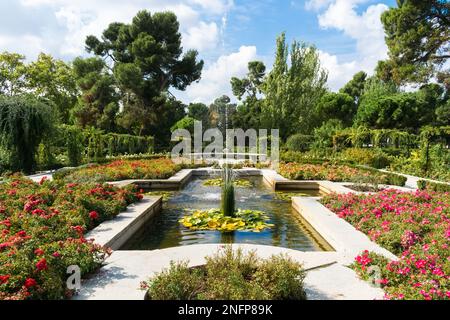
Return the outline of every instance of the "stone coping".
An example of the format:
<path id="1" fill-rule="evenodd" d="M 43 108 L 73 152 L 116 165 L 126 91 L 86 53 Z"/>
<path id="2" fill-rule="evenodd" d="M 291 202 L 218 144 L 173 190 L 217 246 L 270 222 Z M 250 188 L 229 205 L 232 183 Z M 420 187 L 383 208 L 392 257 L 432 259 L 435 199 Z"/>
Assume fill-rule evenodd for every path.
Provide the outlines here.
<path id="1" fill-rule="evenodd" d="M 122 212 L 113 219 L 105 221 L 85 235 L 85 239 L 94 239 L 96 244 L 116 250 L 120 248 L 124 243 L 132 237 L 135 232 L 153 216 L 161 211 L 162 203 L 162 196 L 153 196 L 151 197 L 145 196 L 142 200 L 127 207 L 126 211 Z"/>
<path id="2" fill-rule="evenodd" d="M 363 233 L 357 230 L 350 224 L 339 217 L 315 199 L 306 197 L 292 197 L 292 203 L 294 208 L 336 251 L 342 253 L 344 257 L 348 258 L 348 262 L 353 262 L 353 258 L 365 250 L 373 251 L 380 254 L 392 260 L 397 260 L 398 257 L 372 241 Z"/>
<path id="3" fill-rule="evenodd" d="M 106 265 L 92 278 L 83 280 L 80 293 L 72 298 L 78 300 L 143 300 L 146 292 L 139 290 L 141 282 L 147 280 L 156 273 L 160 272 L 168 267 L 171 261 L 189 261 L 189 266 L 199 266 L 205 264 L 205 257 L 214 253 L 225 245 L 217 244 L 204 244 L 170 248 L 161 250 L 145 251 L 115 251 L 107 261 Z M 304 252 L 278 247 L 247 244 L 233 244 L 233 249 L 242 248 L 244 252 L 255 250 L 257 255 L 262 258 L 267 258 L 275 254 L 286 254 L 296 261 L 302 263 L 307 272 L 304 285 L 309 299 L 382 299 L 384 294 L 383 290 L 371 286 L 358 278 L 354 272 L 344 266 L 340 253 L 332 252 Z"/>

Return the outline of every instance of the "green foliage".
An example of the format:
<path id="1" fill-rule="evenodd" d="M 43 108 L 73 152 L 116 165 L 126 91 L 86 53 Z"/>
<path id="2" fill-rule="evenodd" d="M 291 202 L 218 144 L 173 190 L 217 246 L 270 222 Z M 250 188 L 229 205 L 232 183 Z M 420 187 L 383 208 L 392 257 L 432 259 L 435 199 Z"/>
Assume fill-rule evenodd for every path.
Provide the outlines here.
<path id="1" fill-rule="evenodd" d="M 233 93 L 242 103 L 238 105 L 236 114 L 233 119 L 233 123 L 234 127 L 241 128 L 245 130 L 250 128 L 257 129 L 261 128 L 261 114 L 263 99 L 260 99 L 258 96 L 262 91 L 266 69 L 264 63 L 260 61 L 251 61 L 248 65 L 248 72 L 246 77 L 241 79 L 233 77 L 231 80 L 231 84 Z"/>
<path id="2" fill-rule="evenodd" d="M 262 124 L 267 128 L 280 128 L 280 137 L 284 140 L 291 135 L 297 133 L 309 134 L 315 126 L 313 105 L 314 107 L 326 91 L 327 74 L 322 68 L 317 50 L 313 47 L 294 41 L 289 52 L 289 48 L 285 41 L 285 33 L 277 38 L 277 45 L 275 61 L 272 71 L 268 74 L 262 87 L 262 91 L 265 96 L 262 112 Z M 288 63 L 288 57 L 290 57 L 290 62 Z"/>
<path id="3" fill-rule="evenodd" d="M 169 268 L 157 274 L 147 282 L 142 283 L 142 287 L 148 290 L 147 294 L 150 299 L 157 300 L 306 300 L 306 294 L 303 288 L 305 273 L 301 265 L 285 255 L 272 256 L 267 259 L 262 259 L 256 256 L 255 252 L 244 254 L 240 248 L 234 252 L 230 245 L 210 257 L 206 257 L 206 263 L 203 267 L 189 268 L 187 262 L 172 262 Z"/>
<path id="4" fill-rule="evenodd" d="M 221 187 L 224 185 L 224 181 L 223 178 L 218 178 L 214 179 L 210 179 L 206 180 L 203 184 L 205 186 L 214 186 Z M 235 179 L 233 182 L 234 186 L 237 187 L 241 187 L 245 188 L 252 187 L 253 185 L 251 182 L 251 181 L 243 179 Z"/>
<path id="5" fill-rule="evenodd" d="M 204 128 L 208 128 L 209 126 L 209 109 L 205 104 L 201 103 L 190 103 L 188 107 L 188 117 L 193 118 L 197 120 L 202 122 Z"/>
<path id="6" fill-rule="evenodd" d="M 16 171 L 20 171 L 31 172 L 35 166 L 35 156 L 38 146 L 44 138 L 52 133 L 52 114 L 51 110 L 47 105 L 29 97 L 21 96 L 23 97 L 0 97 L 0 147 L 8 153 L 8 160 L 7 167 Z"/>
<path id="7" fill-rule="evenodd" d="M 25 91 L 26 85 L 25 77 L 27 70 L 26 66 L 24 62 L 25 56 L 19 54 L 13 53 L 4 52 L 0 54 L 0 94 L 11 96 L 17 95 L 22 93 Z"/>
<path id="8" fill-rule="evenodd" d="M 226 129 L 232 127 L 232 122 L 233 116 L 236 111 L 236 105 L 229 102 L 231 101 L 229 97 L 224 95 L 218 98 L 211 104 L 209 108 L 210 112 L 209 114 L 211 127 L 218 128 L 222 132 L 223 136 L 226 136 Z"/>
<path id="9" fill-rule="evenodd" d="M 321 149 L 328 148 L 333 146 L 333 138 L 336 134 L 338 132 L 343 129 L 342 121 L 334 119 L 331 119 L 324 123 L 321 127 L 314 129 L 314 141 L 312 145 L 312 149 Z"/>
<path id="10" fill-rule="evenodd" d="M 340 159 L 345 160 L 352 161 L 358 164 L 365 165 L 380 169 L 388 167 L 392 161 L 391 157 L 383 152 L 382 150 L 377 148 L 373 149 L 363 148 L 348 148 L 343 151 L 340 155 Z"/>
<path id="11" fill-rule="evenodd" d="M 286 142 L 286 147 L 289 151 L 300 152 L 308 151 L 313 141 L 313 136 L 310 135 L 296 134 L 289 137 Z"/>
<path id="12" fill-rule="evenodd" d="M 268 223 L 269 217 L 264 212 L 255 210 L 243 210 L 239 209 L 233 212 L 233 216 L 224 214 L 222 210 L 218 209 L 211 209 L 207 210 L 196 210 L 191 214 L 185 216 L 181 219 L 179 221 L 183 226 L 192 230 L 209 230 L 225 232 L 243 231 L 260 232 L 265 229 L 273 227 L 273 225 Z"/>
<path id="13" fill-rule="evenodd" d="M 345 86 L 341 88 L 339 92 L 342 93 L 346 94 L 352 97 L 354 102 L 357 103 L 363 93 L 366 82 L 367 75 L 364 71 L 360 71 L 353 76 L 352 80 L 349 81 Z"/>
<path id="14" fill-rule="evenodd" d="M 450 184 L 441 183 L 437 183 L 425 180 L 420 180 L 417 182 L 418 188 L 418 189 L 423 190 L 425 190 L 437 192 L 450 192 Z"/>
<path id="15" fill-rule="evenodd" d="M 88 51 L 111 61 L 114 75 L 119 87 L 125 96 L 123 113 L 120 123 L 123 127 L 139 135 L 150 134 L 167 141 L 168 129 L 185 115 L 171 120 L 171 115 L 177 113 L 176 106 L 168 96 L 168 90 L 172 87 L 178 90 L 185 90 L 187 86 L 200 78 L 203 61 L 197 61 L 197 52 L 193 50 L 188 51 L 182 56 L 181 38 L 178 21 L 176 15 L 170 12 L 159 12 L 152 14 L 147 11 L 140 11 L 133 19 L 131 24 L 113 23 L 104 31 L 101 40 L 92 35 L 86 38 L 86 46 Z"/>
<path id="16" fill-rule="evenodd" d="M 41 53 L 38 57 L 36 61 L 31 62 L 26 68 L 26 80 L 27 88 L 36 95 L 47 100 L 49 104 L 54 107 L 58 114 L 58 118 L 64 123 L 68 123 L 71 109 L 73 108 L 76 102 L 78 92 L 76 83 L 74 71 L 70 65 L 61 60 L 54 59 L 51 55 Z"/>
<path id="17" fill-rule="evenodd" d="M 232 169 L 228 168 L 228 166 L 224 166 L 222 175 L 223 183 L 222 187 L 221 204 L 221 213 L 225 216 L 232 217 L 236 217 L 235 199 L 234 182 L 234 178 Z"/>
<path id="18" fill-rule="evenodd" d="M 353 119 L 356 114 L 357 110 L 357 106 L 353 97 L 345 93 L 334 93 L 330 92 L 332 93 L 327 93 L 322 96 L 316 107 L 317 116 L 320 120 L 320 123 L 322 123 L 332 119 L 340 120 L 344 126 L 348 127 L 353 124 Z"/>
<path id="19" fill-rule="evenodd" d="M 77 77 L 77 84 L 81 91 L 81 95 L 78 99 L 76 106 L 72 111 L 72 115 L 75 119 L 75 121 L 81 128 L 93 127 L 110 132 L 116 130 L 116 117 L 119 111 L 119 107 L 118 102 L 119 96 L 116 90 L 114 77 L 108 71 L 105 62 L 99 58 L 90 58 L 84 59 L 80 58 L 76 58 L 73 63 L 75 76 Z"/>
<path id="20" fill-rule="evenodd" d="M 192 134 L 194 133 L 194 128 L 196 119 L 189 117 L 184 117 L 183 119 L 179 120 L 176 124 L 171 127 L 171 130 L 172 132 L 178 129 L 182 129 L 187 130 Z"/>
<path id="21" fill-rule="evenodd" d="M 381 18 L 386 34 L 386 43 L 389 49 L 389 60 L 379 63 L 377 70 L 379 76 L 385 79 L 389 79 L 401 84 L 407 82 L 425 82 L 433 76 L 443 66 L 450 56 L 449 51 L 450 26 L 449 11 L 450 10 L 448 1 L 436 0 L 430 0 L 426 1 L 418 0 L 406 0 L 400 2 L 398 8 L 393 7 L 383 13 Z"/>

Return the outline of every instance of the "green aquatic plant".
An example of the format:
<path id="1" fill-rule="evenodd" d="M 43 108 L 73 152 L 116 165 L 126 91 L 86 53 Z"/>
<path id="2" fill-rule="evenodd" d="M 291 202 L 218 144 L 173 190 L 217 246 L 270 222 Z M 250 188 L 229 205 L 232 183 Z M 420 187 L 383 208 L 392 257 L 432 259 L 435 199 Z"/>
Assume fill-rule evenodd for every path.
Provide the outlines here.
<path id="1" fill-rule="evenodd" d="M 152 192 L 147 192 L 146 195 L 151 196 L 162 196 L 163 200 L 163 202 L 167 202 L 173 195 L 174 191 L 150 191 Z"/>
<path id="2" fill-rule="evenodd" d="M 217 178 L 213 179 L 209 179 L 207 180 L 202 184 L 205 186 L 214 186 L 221 187 L 224 185 L 224 181 L 223 178 Z M 237 179 L 233 181 L 234 187 L 240 187 L 244 188 L 251 187 L 253 186 L 252 182 L 244 179 Z"/>
<path id="3" fill-rule="evenodd" d="M 222 176 L 223 182 L 222 188 L 221 207 L 221 211 L 224 216 L 235 217 L 235 202 L 234 181 L 234 177 L 232 169 L 227 166 L 225 166 L 223 170 L 223 178 Z"/>
<path id="4" fill-rule="evenodd" d="M 192 230 L 213 230 L 225 232 L 244 231 L 259 232 L 267 228 L 273 227 L 273 225 L 268 223 L 269 217 L 264 212 L 255 210 L 243 210 L 239 209 L 234 213 L 235 217 L 228 216 L 222 213 L 220 209 L 210 209 L 208 210 L 195 210 L 192 214 L 184 216 L 184 217 L 178 221 L 184 226 Z"/>

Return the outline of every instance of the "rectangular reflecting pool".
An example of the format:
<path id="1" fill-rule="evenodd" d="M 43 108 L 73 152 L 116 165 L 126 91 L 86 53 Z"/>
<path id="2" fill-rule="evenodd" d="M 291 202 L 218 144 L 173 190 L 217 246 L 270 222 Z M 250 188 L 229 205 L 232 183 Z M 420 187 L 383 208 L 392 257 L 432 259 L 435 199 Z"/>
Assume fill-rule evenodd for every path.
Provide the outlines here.
<path id="1" fill-rule="evenodd" d="M 126 250 L 150 250 L 197 244 L 224 243 L 244 243 L 277 246 L 303 251 L 328 251 L 332 249 L 301 217 L 292 207 L 290 196 L 319 196 L 320 192 L 316 190 L 307 190 L 283 192 L 275 192 L 263 182 L 263 177 L 239 177 L 251 182 L 253 187 L 236 187 L 236 208 L 264 211 L 270 218 L 269 223 L 274 224 L 274 226 L 259 233 L 244 231 L 236 231 L 228 233 L 224 233 L 217 231 L 190 230 L 179 223 L 179 219 L 194 209 L 208 209 L 220 207 L 221 186 L 205 186 L 206 177 L 197 177 L 188 182 L 182 190 L 171 192 L 164 192 L 164 200 L 163 209 L 160 214 L 154 217 L 141 228 L 121 249 Z"/>

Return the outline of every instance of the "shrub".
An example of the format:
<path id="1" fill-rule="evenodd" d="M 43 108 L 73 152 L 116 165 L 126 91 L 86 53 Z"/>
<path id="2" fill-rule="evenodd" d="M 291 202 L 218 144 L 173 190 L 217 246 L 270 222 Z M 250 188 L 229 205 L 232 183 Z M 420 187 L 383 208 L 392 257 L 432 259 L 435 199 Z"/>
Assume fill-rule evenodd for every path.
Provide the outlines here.
<path id="1" fill-rule="evenodd" d="M 299 152 L 303 152 L 309 150 L 311 142 L 313 141 L 313 137 L 310 135 L 296 134 L 289 137 L 286 142 L 286 148 L 290 151 Z"/>
<path id="2" fill-rule="evenodd" d="M 137 201 L 142 197 L 131 188 L 120 189 L 112 186 L 92 183 L 80 185 L 72 183 L 68 184 L 43 180 L 39 184 L 17 175 L 7 176 L 0 186 L 0 280 L 0 299 L 63 299 L 71 292 L 66 292 L 65 280 L 67 276 L 66 271 L 68 266 L 79 265 L 82 275 L 95 271 L 102 263 L 107 251 L 84 238 L 83 234 L 104 221 L 112 218 L 122 211 L 130 204 Z"/>
<path id="3" fill-rule="evenodd" d="M 379 169 L 388 167 L 392 161 L 390 157 L 379 149 L 350 148 L 343 150 L 339 157 L 343 160 L 351 161 L 358 164 L 365 165 Z"/>
<path id="4" fill-rule="evenodd" d="M 423 190 L 433 191 L 440 192 L 450 192 L 450 184 L 441 183 L 437 183 L 425 180 L 420 180 L 417 182 L 418 188 L 418 189 Z"/>
<path id="5" fill-rule="evenodd" d="M 148 281 L 142 283 L 142 288 L 147 290 L 148 297 L 155 300 L 303 300 L 307 298 L 303 288 L 303 282 L 305 274 L 301 265 L 284 255 L 273 256 L 265 260 L 258 258 L 254 251 L 244 255 L 241 249 L 234 251 L 230 245 L 210 257 L 206 257 L 206 263 L 203 267 L 189 268 L 187 262 L 171 263 L 169 268 L 156 275 Z"/>
<path id="6" fill-rule="evenodd" d="M 0 97 L 0 146 L 7 154 L 8 160 L 7 164 L 9 168 L 15 171 L 23 171 L 29 173 L 34 169 L 36 164 L 35 157 L 38 147 L 44 137 L 52 131 L 52 113 L 50 107 L 43 103 L 30 97 Z"/>
<path id="7" fill-rule="evenodd" d="M 102 182 L 123 180 L 130 179 L 165 179 L 170 177 L 183 168 L 185 166 L 176 164 L 171 159 L 163 158 L 158 159 L 142 160 L 118 160 L 102 165 L 88 165 L 80 168 L 60 170 L 54 177 L 56 179 L 64 179 L 65 181 L 78 182 Z"/>
<path id="8" fill-rule="evenodd" d="M 355 167 L 347 165 L 339 165 L 326 163 L 320 164 L 302 164 L 293 162 L 291 163 L 280 163 L 279 173 L 285 177 L 294 180 L 328 180 L 338 182 L 360 182 L 362 178 L 370 177 L 372 183 L 405 186 L 406 178 L 397 174 L 381 172 L 375 169 Z"/>

